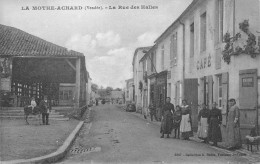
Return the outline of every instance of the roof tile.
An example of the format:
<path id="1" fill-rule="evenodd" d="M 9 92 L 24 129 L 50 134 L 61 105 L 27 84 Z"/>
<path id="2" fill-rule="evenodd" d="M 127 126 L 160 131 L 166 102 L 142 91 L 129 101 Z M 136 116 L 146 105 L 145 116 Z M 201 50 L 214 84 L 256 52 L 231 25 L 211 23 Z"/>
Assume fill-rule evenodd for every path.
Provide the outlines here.
<path id="1" fill-rule="evenodd" d="M 64 57 L 62 56 L 70 57 L 74 56 L 77 57 L 81 56 L 80 57 L 84 56 L 83 54 L 75 51 L 69 51 L 64 47 L 62 47 L 44 40 L 40 38 L 13 27 L 2 25 L 0 23 L 0 55 L 11 56 L 51 56 L 60 57 L 58 56 Z"/>

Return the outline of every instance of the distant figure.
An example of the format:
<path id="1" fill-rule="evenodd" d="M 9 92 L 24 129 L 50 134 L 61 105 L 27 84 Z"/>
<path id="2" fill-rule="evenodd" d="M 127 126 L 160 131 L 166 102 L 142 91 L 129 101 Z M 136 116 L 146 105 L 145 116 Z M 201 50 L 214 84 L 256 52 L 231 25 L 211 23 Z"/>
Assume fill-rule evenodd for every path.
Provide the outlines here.
<path id="1" fill-rule="evenodd" d="M 208 122 L 209 112 L 210 112 L 206 105 L 203 102 L 202 107 L 203 108 L 199 111 L 198 120 L 199 125 L 198 128 L 198 138 L 202 139 L 204 143 L 208 143 Z"/>
<path id="2" fill-rule="evenodd" d="M 42 119 L 43 125 L 49 125 L 49 114 L 51 110 L 51 107 L 49 101 L 47 100 L 47 96 L 44 96 L 44 99 L 40 102 L 39 106 L 42 112 Z"/>
<path id="3" fill-rule="evenodd" d="M 222 117 L 221 110 L 216 107 L 217 105 L 217 104 L 215 101 L 213 104 L 212 110 L 210 110 L 209 119 L 208 117 L 209 126 L 208 137 L 209 141 L 211 141 L 213 142 L 213 146 L 217 146 L 217 142 L 222 142 L 222 136 L 220 126 L 222 122 Z"/>
<path id="4" fill-rule="evenodd" d="M 229 109 L 227 121 L 227 139 L 228 149 L 237 149 L 241 147 L 242 145 L 242 143 L 240 133 L 240 112 L 238 106 L 237 107 L 235 99 L 230 99 L 229 102 Z"/>
<path id="5" fill-rule="evenodd" d="M 98 99 L 96 99 L 96 106 L 98 106 Z"/>
<path id="6" fill-rule="evenodd" d="M 178 104 L 176 107 L 176 110 L 173 115 L 173 124 L 174 134 L 175 134 L 174 138 L 179 138 L 178 139 L 180 138 L 180 124 L 182 116 L 181 109 L 181 108 Z M 176 136 L 177 133 L 177 137 Z"/>
<path id="7" fill-rule="evenodd" d="M 167 138 L 169 138 L 169 134 L 170 135 L 172 130 L 173 118 L 172 114 L 174 111 L 174 105 L 169 102 L 171 101 L 170 97 L 167 97 L 166 100 L 166 102 L 162 109 L 162 113 L 161 130 L 161 134 L 162 134 L 161 138 L 164 138 L 164 134 L 167 134 Z"/>
<path id="8" fill-rule="evenodd" d="M 150 113 L 151 121 L 153 121 L 153 116 L 157 122 L 156 111 L 156 109 L 152 101 L 151 102 L 149 106 L 149 109 Z"/>
<path id="9" fill-rule="evenodd" d="M 37 105 L 34 97 L 32 97 L 31 100 L 31 102 L 29 106 L 27 107 L 32 107 L 32 113 L 36 113 L 34 111 L 34 109 Z"/>
<path id="10" fill-rule="evenodd" d="M 185 140 L 189 140 L 189 137 L 193 136 L 191 128 L 191 110 L 189 106 L 188 104 L 187 106 L 187 102 L 186 100 L 182 100 L 182 107 L 181 105 L 182 117 L 180 127 L 180 131 L 183 139 Z"/>

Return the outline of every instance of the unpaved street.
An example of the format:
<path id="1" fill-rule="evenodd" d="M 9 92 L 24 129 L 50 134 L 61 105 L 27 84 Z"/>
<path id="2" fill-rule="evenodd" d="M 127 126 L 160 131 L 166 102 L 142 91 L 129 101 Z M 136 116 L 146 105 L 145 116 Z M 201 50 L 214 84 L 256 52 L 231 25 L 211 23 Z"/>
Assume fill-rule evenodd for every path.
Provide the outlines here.
<path id="1" fill-rule="evenodd" d="M 170 138 L 160 138 L 159 128 L 158 125 L 151 124 L 131 113 L 128 113 L 119 108 L 115 105 L 100 105 L 100 106 L 92 108 L 92 126 L 86 123 L 67 156 L 61 163 L 247 163 L 249 162 L 238 154 L 229 154 L 219 150 L 215 149 L 208 145 L 191 141 L 187 141 Z"/>

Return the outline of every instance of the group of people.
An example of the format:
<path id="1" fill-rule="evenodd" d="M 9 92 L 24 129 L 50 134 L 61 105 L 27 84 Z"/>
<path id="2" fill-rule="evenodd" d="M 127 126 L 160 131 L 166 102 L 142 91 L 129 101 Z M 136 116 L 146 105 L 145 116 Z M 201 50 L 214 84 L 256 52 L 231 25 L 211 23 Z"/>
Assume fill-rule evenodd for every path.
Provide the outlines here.
<path id="1" fill-rule="evenodd" d="M 198 137 L 204 140 L 205 144 L 211 141 L 213 142 L 213 146 L 217 146 L 217 142 L 222 142 L 221 126 L 222 122 L 222 115 L 221 110 L 217 108 L 217 103 L 214 102 L 212 105 L 212 109 L 210 110 L 207 108 L 205 104 L 203 104 L 198 116 L 199 125 L 198 128 Z M 239 124 L 240 114 L 239 109 L 236 103 L 235 99 L 230 99 L 229 102 L 228 106 L 229 106 L 228 110 L 227 121 L 226 126 L 227 138 L 226 142 L 228 149 L 237 149 L 241 147 L 242 145 L 241 137 L 240 132 L 240 122 Z"/>
<path id="2" fill-rule="evenodd" d="M 177 105 L 176 108 L 176 112 L 172 103 L 170 103 L 171 99 L 172 98 L 168 97 L 166 98 L 166 102 L 162 109 L 162 116 L 161 127 L 160 131 L 162 135 L 161 134 L 161 138 L 164 138 L 165 133 L 166 134 L 168 139 L 172 131 L 174 128 L 174 138 L 180 138 L 180 132 L 182 137 L 185 140 L 189 140 L 189 136 L 190 137 L 193 135 L 191 123 L 191 111 L 189 105 L 187 105 L 187 101 L 185 100 L 182 101 L 182 106 Z"/>
<path id="3" fill-rule="evenodd" d="M 166 97 L 166 102 L 162 109 L 161 130 L 160 128 L 161 138 L 164 138 L 165 133 L 168 139 L 172 131 L 174 130 L 174 138 L 180 139 L 180 133 L 183 140 L 189 140 L 189 137 L 193 136 L 191 114 L 191 109 L 186 100 L 183 100 L 181 106 L 177 105 L 175 111 L 174 105 L 169 101 L 171 101 L 170 97 Z M 205 104 L 202 104 L 202 108 L 198 115 L 198 137 L 205 141 L 203 143 L 209 143 L 209 141 L 213 142 L 212 146 L 217 146 L 217 142 L 222 142 L 221 126 L 222 122 L 222 115 L 221 110 L 217 108 L 217 104 L 218 103 L 214 102 L 210 111 Z M 239 126 L 240 128 L 239 119 L 239 108 L 237 107 L 235 99 L 229 99 L 229 107 L 226 128 L 228 138 L 226 142 L 229 149 L 233 149 L 240 148 L 242 143 L 240 133 Z M 154 117 L 157 121 L 155 105 L 150 104 L 149 108 L 150 112 L 151 120 L 152 122 Z"/>
<path id="4" fill-rule="evenodd" d="M 42 121 L 43 125 L 49 125 L 49 114 L 51 110 L 51 106 L 48 100 L 47 96 L 44 96 L 43 100 L 40 101 L 39 106 L 40 111 L 39 111 L 42 115 Z M 32 113 L 33 113 L 37 112 L 35 110 L 35 106 L 36 108 L 37 104 L 34 97 L 32 97 L 31 100 L 29 107 L 32 107 Z"/>

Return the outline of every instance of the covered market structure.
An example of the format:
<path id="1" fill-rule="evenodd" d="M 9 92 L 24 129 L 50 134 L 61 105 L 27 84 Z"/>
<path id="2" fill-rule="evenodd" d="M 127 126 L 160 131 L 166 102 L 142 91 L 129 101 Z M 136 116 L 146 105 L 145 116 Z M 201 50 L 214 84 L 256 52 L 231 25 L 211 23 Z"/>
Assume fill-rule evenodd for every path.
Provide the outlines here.
<path id="1" fill-rule="evenodd" d="M 81 53 L 67 49 L 44 40 L 18 29 L 0 24 L 0 60 L 1 84 L 0 88 L 1 94 L 1 106 L 9 106 L 20 107 L 25 105 L 30 102 L 31 97 L 35 97 L 37 103 L 42 99 L 44 95 L 47 95 L 49 100 L 51 100 L 52 105 L 66 105 L 78 107 L 86 105 L 87 96 L 86 93 L 86 84 L 88 81 L 88 73 L 85 66 L 85 56 Z"/>

